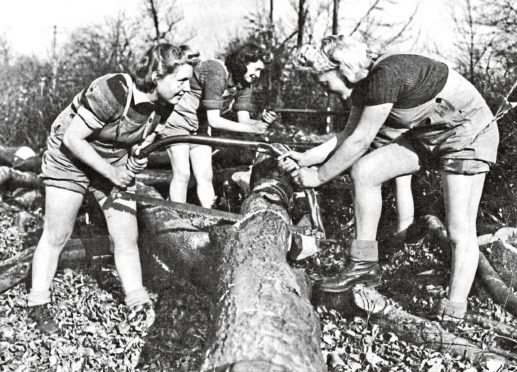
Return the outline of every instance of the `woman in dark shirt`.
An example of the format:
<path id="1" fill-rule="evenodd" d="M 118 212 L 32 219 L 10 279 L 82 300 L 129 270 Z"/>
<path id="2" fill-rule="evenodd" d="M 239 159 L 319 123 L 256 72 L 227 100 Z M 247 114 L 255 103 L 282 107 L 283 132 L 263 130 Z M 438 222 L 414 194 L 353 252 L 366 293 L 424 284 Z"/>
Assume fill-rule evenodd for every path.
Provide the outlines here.
<path id="1" fill-rule="evenodd" d="M 227 56 L 225 62 L 214 60 L 203 61 L 196 66 L 190 82 L 191 89 L 176 106 L 165 127 L 161 132 L 162 136 L 197 134 L 212 135 L 212 129 L 234 132 L 262 134 L 266 132 L 268 125 L 276 119 L 276 115 L 272 112 L 263 111 L 262 120 L 250 120 L 250 112 L 253 108 L 251 101 L 252 89 L 253 85 L 259 78 L 266 65 L 269 61 L 269 57 L 262 48 L 255 44 L 249 43 L 241 46 Z M 169 195 L 171 201 L 185 202 L 191 167 L 196 180 L 198 198 L 202 206 L 208 208 L 212 207 L 215 199 L 215 195 L 212 183 L 213 174 L 212 169 L 212 150 L 210 146 L 189 144 L 176 144 L 169 147 L 168 151 L 173 172 Z M 221 115 L 232 109 L 236 111 L 238 122 L 226 119 Z"/>
<path id="2" fill-rule="evenodd" d="M 280 158 L 293 158 L 303 167 L 292 174 L 306 187 L 316 187 L 330 180 L 349 168 L 354 187 L 354 205 L 356 224 L 356 237 L 351 246 L 349 263 L 343 272 L 322 282 L 318 288 L 325 292 L 339 292 L 347 290 L 357 283 L 376 285 L 380 277 L 376 236 L 382 206 L 381 184 L 393 178 L 417 172 L 422 166 L 422 157 L 434 157 L 440 165 L 447 218 L 447 227 L 452 249 L 452 266 L 448 297 L 441 300 L 436 309 L 438 316 L 455 319 L 464 317 L 467 304 L 466 300 L 476 272 L 478 257 L 476 226 L 476 216 L 486 173 L 496 159 L 499 138 L 497 126 L 493 116 L 479 92 L 465 79 L 442 63 L 419 55 L 401 54 L 383 56 L 374 63 L 368 58 L 365 45 L 340 36 L 330 36 L 322 40 L 321 60 L 326 61 L 327 72 L 333 71 L 345 85 L 352 89 L 352 110 L 345 130 L 324 144 L 303 153 L 290 152 Z M 364 155 L 383 125 L 393 128 L 407 128 L 406 132 L 393 142 Z M 292 161 L 284 160 L 284 168 L 292 170 Z M 320 167 L 310 167 L 319 163 Z"/>
<path id="3" fill-rule="evenodd" d="M 134 175 L 146 166 L 147 159 L 139 160 L 130 156 L 131 148 L 142 140 L 150 142 L 158 125 L 166 119 L 184 92 L 189 90 L 189 79 L 192 74 L 192 68 L 183 56 L 181 49 L 168 44 L 161 44 L 151 48 L 136 65 L 132 74 L 110 74 L 98 78 L 76 96 L 73 101 L 54 121 L 47 143 L 47 150 L 43 156 L 42 171 L 46 197 L 44 230 L 34 254 L 32 266 L 32 286 L 27 298 L 30 318 L 34 320 L 41 331 L 51 334 L 59 330 L 49 310 L 51 283 L 55 274 L 60 253 L 71 234 L 85 191 L 91 191 L 104 212 L 109 233 L 114 245 L 115 264 L 126 295 L 125 303 L 133 311 L 143 311 L 148 323 L 152 322 L 154 315 L 147 291 L 143 286 L 137 240 L 136 202 L 110 197 L 113 187 L 134 188 Z"/>

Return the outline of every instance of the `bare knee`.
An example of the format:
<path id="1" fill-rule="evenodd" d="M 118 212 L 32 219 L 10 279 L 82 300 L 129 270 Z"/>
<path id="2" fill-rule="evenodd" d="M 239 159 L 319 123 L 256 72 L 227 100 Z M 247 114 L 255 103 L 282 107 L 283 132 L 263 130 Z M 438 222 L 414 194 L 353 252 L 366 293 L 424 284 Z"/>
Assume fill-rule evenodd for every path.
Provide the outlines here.
<path id="1" fill-rule="evenodd" d="M 61 251 L 66 244 L 69 239 L 71 235 L 71 231 L 58 231 L 51 229 L 46 228 L 43 232 L 40 241 L 44 243 L 48 247 L 50 247 L 56 250 Z"/>
<path id="2" fill-rule="evenodd" d="M 357 185 L 366 185 L 375 186 L 373 180 L 373 172 L 374 170 L 370 162 L 360 159 L 351 167 L 350 171 L 350 175 L 354 184 Z"/>
<path id="3" fill-rule="evenodd" d="M 474 238 L 477 242 L 476 236 L 475 227 L 468 223 L 452 223 L 447 226 L 447 230 L 450 242 L 453 248 L 463 245 L 468 244 Z"/>
<path id="4" fill-rule="evenodd" d="M 212 169 L 210 169 L 205 172 L 201 173 L 198 173 L 195 175 L 197 183 L 203 185 L 208 185 L 208 184 L 212 185 L 213 179 L 213 174 Z"/>
<path id="5" fill-rule="evenodd" d="M 189 164 L 180 166 L 175 166 L 173 169 L 173 174 L 172 181 L 176 183 L 184 184 L 188 184 L 190 177 L 190 171 Z"/>

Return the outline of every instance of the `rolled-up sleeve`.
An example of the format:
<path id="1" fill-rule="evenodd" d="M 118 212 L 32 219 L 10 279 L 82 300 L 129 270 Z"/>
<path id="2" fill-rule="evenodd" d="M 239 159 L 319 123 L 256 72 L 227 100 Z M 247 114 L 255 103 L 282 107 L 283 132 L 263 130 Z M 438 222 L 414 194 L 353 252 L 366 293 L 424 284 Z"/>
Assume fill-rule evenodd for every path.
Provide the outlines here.
<path id="1" fill-rule="evenodd" d="M 203 67 L 203 71 L 200 72 L 200 81 L 202 85 L 201 100 L 201 107 L 206 110 L 222 110 L 224 107 L 224 103 L 223 94 L 227 85 L 227 74 L 223 66 L 218 61 L 207 61 Z"/>
<path id="2" fill-rule="evenodd" d="M 249 112 L 254 111 L 254 106 L 251 102 L 252 93 L 252 89 L 251 87 L 247 87 L 243 89 L 238 91 L 235 98 L 235 102 L 232 108 L 235 111 L 247 111 Z"/>

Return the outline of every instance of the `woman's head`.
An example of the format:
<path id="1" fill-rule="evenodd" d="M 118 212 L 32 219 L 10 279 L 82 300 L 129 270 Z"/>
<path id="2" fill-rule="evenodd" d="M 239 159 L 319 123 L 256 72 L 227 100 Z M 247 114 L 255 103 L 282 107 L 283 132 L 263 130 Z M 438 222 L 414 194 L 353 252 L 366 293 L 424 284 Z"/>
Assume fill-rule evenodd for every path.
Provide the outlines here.
<path id="1" fill-rule="evenodd" d="M 333 35 L 322 38 L 321 46 L 321 50 L 328 58 L 332 62 L 338 65 L 340 71 L 347 79 L 349 81 L 354 84 L 365 78 L 368 74 L 371 63 L 371 59 L 368 57 L 366 44 L 356 41 L 351 38 L 346 39 L 343 35 Z"/>
<path id="2" fill-rule="evenodd" d="M 233 51 L 225 58 L 225 64 L 232 77 L 234 83 L 246 86 L 250 85 L 256 81 L 265 67 L 265 65 L 271 63 L 271 55 L 266 52 L 263 48 L 253 43 L 246 43 Z"/>
<path id="3" fill-rule="evenodd" d="M 294 63 L 297 68 L 310 71 L 314 76 L 318 83 L 328 90 L 339 95 L 342 99 L 346 99 L 350 95 L 353 85 L 366 77 L 371 62 L 366 53 L 366 45 L 350 39 L 345 41 L 345 37 L 341 36 L 330 36 L 323 38 L 320 49 L 310 45 L 303 45 L 296 55 Z"/>
<path id="4" fill-rule="evenodd" d="M 182 46 L 178 47 L 164 43 L 151 47 L 140 61 L 136 64 L 132 74 L 136 87 L 143 92 L 156 94 L 157 99 L 173 104 L 177 103 L 185 91 L 189 91 L 189 86 L 188 82 L 192 74 L 193 69 L 192 64 L 197 63 L 199 59 L 199 54 L 187 46 Z"/>
<path id="5" fill-rule="evenodd" d="M 328 56 L 320 49 L 308 44 L 300 48 L 295 58 L 294 63 L 298 69 L 310 71 L 316 81 L 327 91 L 337 94 L 341 99 L 345 100 L 351 95 L 351 88 L 347 86 L 346 79 L 339 70 L 339 65 L 328 58 Z"/>

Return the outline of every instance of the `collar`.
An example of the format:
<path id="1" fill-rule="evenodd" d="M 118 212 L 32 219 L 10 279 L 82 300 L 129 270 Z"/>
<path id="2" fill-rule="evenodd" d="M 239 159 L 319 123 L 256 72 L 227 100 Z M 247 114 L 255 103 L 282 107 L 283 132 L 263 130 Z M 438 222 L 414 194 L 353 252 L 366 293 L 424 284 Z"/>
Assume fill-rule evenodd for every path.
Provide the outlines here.
<path id="1" fill-rule="evenodd" d="M 133 82 L 133 88 L 132 86 L 133 92 L 133 97 L 135 105 L 142 103 L 150 103 L 152 104 L 154 102 L 151 102 L 145 93 L 138 90 L 135 84 Z"/>

